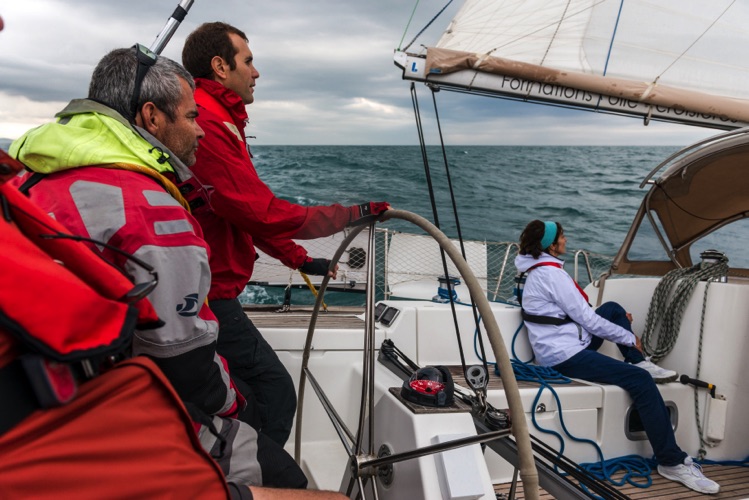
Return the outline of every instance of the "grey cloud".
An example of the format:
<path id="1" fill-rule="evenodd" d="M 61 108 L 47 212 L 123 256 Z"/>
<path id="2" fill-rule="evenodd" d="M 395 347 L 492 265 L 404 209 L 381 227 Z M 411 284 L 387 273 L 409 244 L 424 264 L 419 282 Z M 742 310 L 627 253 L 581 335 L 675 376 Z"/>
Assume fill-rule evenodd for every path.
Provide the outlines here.
<path id="1" fill-rule="evenodd" d="M 256 104 L 250 107 L 251 128 L 265 144 L 416 144 L 416 136 L 409 87 L 392 61 L 393 50 L 402 40 L 407 44 L 448 1 L 436 0 L 421 2 L 407 33 L 403 34 L 414 4 L 400 0 L 357 1 L 335 0 L 277 0 L 273 1 L 221 0 L 196 0 L 187 18 L 163 54 L 180 62 L 183 40 L 200 23 L 220 20 L 233 24 L 247 33 L 261 75 L 256 88 Z M 179 1 L 175 0 L 19 0 L 1 8 L 7 29 L 0 35 L 0 93 L 25 96 L 37 102 L 69 100 L 86 94 L 89 76 L 98 59 L 112 48 L 132 45 L 135 41 L 150 45 Z M 471 125 L 478 120 L 483 128 L 491 131 L 492 141 L 502 141 L 500 129 L 516 116 L 512 138 L 524 133 L 528 143 L 539 140 L 539 127 L 568 120 L 569 111 L 443 92 L 437 96 L 446 135 L 484 140 Z M 454 1 L 419 41 L 435 41 L 461 3 Z M 424 86 L 419 86 L 420 105 L 427 118 L 433 113 L 430 95 Z M 380 112 L 376 106 L 351 107 L 361 98 L 397 111 L 397 117 Z M 293 103 L 291 112 L 261 108 L 263 102 Z M 585 123 L 599 119 L 590 114 L 581 120 L 579 111 L 576 118 Z M 431 143 L 437 143 L 432 124 L 428 124 Z"/>

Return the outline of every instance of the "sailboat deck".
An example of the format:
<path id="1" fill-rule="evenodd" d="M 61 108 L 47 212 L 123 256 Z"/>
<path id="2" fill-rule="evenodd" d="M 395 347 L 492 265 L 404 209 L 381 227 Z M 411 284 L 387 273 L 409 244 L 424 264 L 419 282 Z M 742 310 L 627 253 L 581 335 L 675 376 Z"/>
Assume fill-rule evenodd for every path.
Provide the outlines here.
<path id="1" fill-rule="evenodd" d="M 257 328 L 261 330 L 271 328 L 299 328 L 307 331 L 314 306 L 292 306 L 289 312 L 277 312 L 281 307 L 277 305 L 263 306 L 254 306 L 244 306 L 245 311 Z M 317 328 L 332 329 L 351 329 L 364 328 L 364 321 L 356 316 L 364 313 L 363 308 L 351 306 L 329 306 L 327 312 L 321 310 L 318 315 L 316 324 Z"/>
<path id="2" fill-rule="evenodd" d="M 245 306 L 245 311 L 259 329 L 308 329 L 313 306 L 293 306 L 290 312 L 278 313 L 279 306 Z M 709 496 L 715 499 L 749 499 L 749 467 L 706 465 L 704 469 L 706 475 L 721 485 L 720 494 Z M 616 488 L 631 499 L 695 499 L 705 497 L 681 485 L 663 478 L 655 472 L 651 475 L 652 485 L 646 489 L 628 485 Z M 321 312 L 317 319 L 317 327 L 322 329 L 337 330 L 364 330 L 364 321 L 359 317 L 363 312 L 362 307 L 333 306 L 326 312 Z M 466 386 L 460 366 L 448 366 L 456 383 Z M 495 484 L 495 490 L 499 498 L 506 498 L 510 490 L 510 483 Z M 502 380 L 498 377 L 490 377 L 489 390 L 502 389 Z M 520 499 L 524 498 L 522 483 L 518 482 L 515 498 Z M 542 500 L 554 499 L 552 495 L 542 490 L 540 496 Z M 519 387 L 534 387 L 538 384 L 520 381 Z M 619 480 L 624 473 L 620 473 L 614 476 L 614 480 Z"/>
<path id="3" fill-rule="evenodd" d="M 721 491 L 715 495 L 706 496 L 689 489 L 682 485 L 666 479 L 654 472 L 651 476 L 653 483 L 649 488 L 640 488 L 629 485 L 616 488 L 631 499 L 685 500 L 702 498 L 721 499 L 744 499 L 749 498 L 749 467 L 707 465 L 702 468 L 706 475 L 721 484 Z M 511 483 L 495 484 L 495 491 L 499 498 L 508 498 Z M 518 482 L 515 498 L 519 500 L 525 498 L 521 481 Z M 553 496 L 542 490 L 539 496 L 540 500 L 553 500 Z M 620 480 L 624 473 L 620 473 L 614 476 L 614 480 Z"/>

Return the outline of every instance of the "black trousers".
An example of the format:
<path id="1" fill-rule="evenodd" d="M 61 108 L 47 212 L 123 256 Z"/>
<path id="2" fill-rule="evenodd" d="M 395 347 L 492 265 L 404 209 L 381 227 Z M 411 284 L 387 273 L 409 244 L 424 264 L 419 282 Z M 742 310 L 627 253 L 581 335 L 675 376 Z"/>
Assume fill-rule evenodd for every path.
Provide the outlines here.
<path id="1" fill-rule="evenodd" d="M 239 416 L 240 420 L 245 421 L 283 447 L 290 433 L 296 409 L 296 394 L 294 385 L 291 377 L 271 347 L 244 312 L 238 299 L 210 301 L 210 307 L 219 321 L 219 334 L 217 346 L 217 352 L 227 360 L 232 378 L 239 389 L 248 401 L 248 408 Z"/>

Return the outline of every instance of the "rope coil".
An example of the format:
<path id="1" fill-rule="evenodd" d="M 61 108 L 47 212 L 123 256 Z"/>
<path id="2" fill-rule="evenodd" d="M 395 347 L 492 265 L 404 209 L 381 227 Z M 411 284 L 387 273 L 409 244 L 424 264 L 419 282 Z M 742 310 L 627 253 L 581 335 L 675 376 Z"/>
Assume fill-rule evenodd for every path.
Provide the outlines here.
<path id="1" fill-rule="evenodd" d="M 643 351 L 655 362 L 659 361 L 671 352 L 677 340 L 684 312 L 697 284 L 701 281 L 707 281 L 705 292 L 703 300 L 707 301 L 707 289 L 711 282 L 725 277 L 728 272 L 728 258 L 723 255 L 714 263 L 701 263 L 689 268 L 672 270 L 665 275 L 655 289 L 647 315 L 645 328 L 642 337 Z M 701 333 L 704 325 L 705 307 L 703 307 L 700 329 Z"/>

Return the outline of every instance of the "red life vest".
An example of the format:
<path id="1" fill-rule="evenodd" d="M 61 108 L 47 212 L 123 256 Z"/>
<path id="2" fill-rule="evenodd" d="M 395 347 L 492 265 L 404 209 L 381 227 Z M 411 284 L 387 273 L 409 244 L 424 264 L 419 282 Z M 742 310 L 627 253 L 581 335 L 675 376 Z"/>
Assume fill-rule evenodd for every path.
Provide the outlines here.
<path id="1" fill-rule="evenodd" d="M 542 324 L 559 326 L 573 321 L 568 315 L 563 318 L 559 318 L 550 316 L 532 315 L 526 312 L 522 307 L 522 295 L 523 289 L 527 276 L 533 269 L 544 266 L 550 266 L 563 269 L 561 263 L 545 261 L 547 262 L 541 262 L 532 266 L 522 273 L 518 273 L 515 279 L 516 284 L 515 293 L 518 302 L 521 306 L 521 316 L 525 322 L 529 322 Z M 588 296 L 579 285 L 576 281 L 572 280 L 576 287 L 587 303 L 588 301 Z"/>
<path id="2" fill-rule="evenodd" d="M 529 273 L 533 269 L 543 266 L 551 266 L 556 267 L 563 270 L 563 266 L 559 263 L 553 262 L 542 262 L 532 266 L 527 270 L 525 274 Z M 584 291 L 574 279 L 573 282 L 578 290 L 585 300 L 587 302 L 589 302 L 589 298 Z"/>
<path id="3" fill-rule="evenodd" d="M 4 242 L 0 278 L 0 421 L 0 490 L 3 496 L 105 498 L 113 493 L 127 498 L 229 498 L 229 489 L 218 464 L 205 452 L 192 428 L 192 422 L 174 389 L 153 362 L 141 357 L 119 363 L 101 375 L 77 385 L 69 364 L 107 358 L 127 348 L 134 329 L 160 323 L 157 314 L 146 298 L 129 304 L 121 300 L 134 286 L 123 274 L 77 241 L 44 237 L 68 232 L 10 185 L 0 185 L 0 241 Z M 54 396 L 65 399 L 62 405 L 40 409 L 37 389 L 28 369 L 39 368 Z M 19 164 L 0 151 L 0 184 L 13 176 Z"/>
<path id="4" fill-rule="evenodd" d="M 35 351 L 59 361 L 76 361 L 118 350 L 128 343 L 134 326 L 159 323 L 157 313 L 146 299 L 129 304 L 119 301 L 133 288 L 133 284 L 118 270 L 104 261 L 79 242 L 45 237 L 69 233 L 11 186 L 3 185 L 0 190 L 9 213 L 0 221 L 0 239 L 3 243 L 3 271 L 0 275 L 0 320 L 4 330 Z M 0 357 L 0 366 L 6 364 Z"/>
<path id="5" fill-rule="evenodd" d="M 77 382 L 72 364 L 89 376 L 95 375 L 103 362 L 110 363 L 118 354 L 127 353 L 135 327 L 161 323 L 155 311 L 147 299 L 129 303 L 120 299 L 133 289 L 133 284 L 119 271 L 101 259 L 80 243 L 66 238 L 67 231 L 11 186 L 5 184 L 0 187 L 2 214 L 0 221 L 0 239 L 3 243 L 3 259 L 0 283 L 0 395 L 9 400 L 0 420 L 0 432 L 11 428 L 39 406 L 44 408 L 68 403 L 76 396 Z M 4 170 L 17 170 L 21 165 L 0 151 L 0 164 Z"/>

